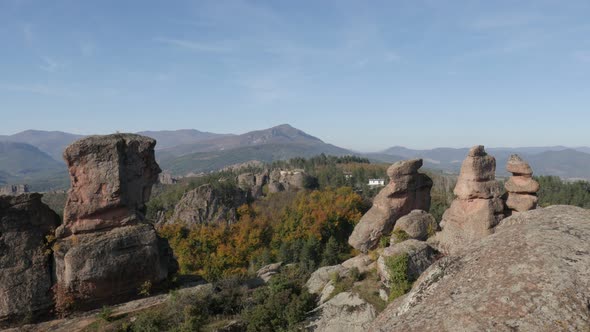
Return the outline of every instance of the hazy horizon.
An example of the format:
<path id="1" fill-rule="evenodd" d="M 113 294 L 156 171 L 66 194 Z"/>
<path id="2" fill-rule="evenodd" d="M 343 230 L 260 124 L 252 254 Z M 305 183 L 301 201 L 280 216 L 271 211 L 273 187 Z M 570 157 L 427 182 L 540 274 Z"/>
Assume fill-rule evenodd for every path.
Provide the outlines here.
<path id="1" fill-rule="evenodd" d="M 367 153 L 378 153 L 393 147 L 400 147 L 415 150 L 427 150 L 439 148 L 447 148 L 458 149 L 469 148 L 475 145 L 485 145 L 477 142 L 472 144 L 455 146 L 442 146 L 437 145 L 422 147 L 393 144 L 379 149 L 359 150 L 344 146 L 339 145 L 325 140 L 322 137 L 306 131 L 305 129 L 299 128 L 295 128 L 320 139 L 326 143 L 333 144 L 342 148 L 348 149 L 354 152 Z M 557 144 L 541 146 L 543 145 L 528 146 L 521 145 L 503 146 L 484 146 L 488 149 L 504 149 L 527 148 L 555 148 L 562 147 L 572 149 L 590 147 L 582 144 L 570 146 Z M 125 132 L 134 133 L 152 131 L 169 131 L 194 130 L 216 134 L 239 135 L 245 134 L 254 131 L 267 129 L 285 124 L 278 124 L 268 128 L 256 128 L 256 129 L 243 132 L 232 133 L 228 132 L 219 133 L 193 128 L 185 128 L 169 130 L 170 129 L 152 130 L 148 129 L 131 132 L 132 131 L 115 131 L 123 133 Z M 0 136 L 9 136 L 30 130 L 35 131 L 58 132 L 69 134 L 88 136 L 93 135 L 102 135 L 111 134 L 115 132 L 104 132 L 100 133 L 96 132 L 92 133 L 74 132 L 67 132 L 60 130 L 51 130 L 27 129 L 27 130 L 11 133 L 0 133 Z"/>
<path id="2" fill-rule="evenodd" d="M 281 3 L 272 1 L 180 1 L 173 4 L 154 1 L 103 1 L 99 3 L 62 1 L 11 0 L 0 2 L 0 41 L 4 47 L 0 81 L 1 133 L 8 135 L 29 129 L 102 134 L 118 131 L 169 130 L 188 128 L 218 133 L 243 133 L 287 123 L 329 143 L 358 151 L 379 151 L 395 145 L 418 149 L 438 147 L 462 147 L 479 144 L 491 147 L 520 146 L 581 146 L 590 142 L 590 98 L 590 83 L 589 1 L 558 2 L 461 1 L 450 4 L 428 1 L 390 1 L 363 3 L 343 1 Z"/>

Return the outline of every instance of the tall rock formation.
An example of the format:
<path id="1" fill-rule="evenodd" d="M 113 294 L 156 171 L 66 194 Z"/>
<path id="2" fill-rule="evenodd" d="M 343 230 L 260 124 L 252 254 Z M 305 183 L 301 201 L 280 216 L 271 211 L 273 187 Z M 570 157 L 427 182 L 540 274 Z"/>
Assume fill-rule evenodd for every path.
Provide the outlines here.
<path id="1" fill-rule="evenodd" d="M 506 205 L 510 210 L 517 212 L 522 212 L 534 209 L 536 208 L 538 200 L 537 193 L 539 189 L 539 183 L 532 178 L 533 172 L 529 164 L 517 155 L 511 155 L 507 163 L 506 168 L 512 175 L 505 184 L 505 188 L 507 192 Z"/>
<path id="2" fill-rule="evenodd" d="M 16 196 L 0 196 L 0 328 L 3 322 L 13 323 L 25 317 L 33 318 L 48 311 L 53 305 L 51 290 L 52 284 L 50 255 L 47 247 L 46 236 L 53 234 L 59 223 L 59 216 L 47 206 L 41 202 L 41 195 L 35 193 Z"/>
<path id="3" fill-rule="evenodd" d="M 484 147 L 480 145 L 472 147 L 462 165 L 459 177 L 454 191 L 456 198 L 445 212 L 440 225 L 442 229 L 435 237 L 439 251 L 447 253 L 454 253 L 468 244 L 491 234 L 493 229 L 503 217 L 504 205 L 500 197 L 501 191 L 499 183 L 495 179 L 496 159 L 485 152 Z"/>
<path id="4" fill-rule="evenodd" d="M 158 238 L 152 226 L 144 223 L 145 204 L 150 197 L 152 185 L 157 181 L 160 170 L 154 158 L 155 139 L 133 134 L 112 134 L 114 135 L 88 137 L 75 142 L 65 150 L 64 155 L 70 174 L 71 184 L 64 213 L 64 222 L 55 233 L 58 238 L 54 255 L 58 295 L 65 294 L 80 303 L 94 304 L 117 301 L 120 296 L 137 295 L 138 286 L 145 283 L 156 284 L 166 279 L 176 264 L 165 241 Z"/>
<path id="5" fill-rule="evenodd" d="M 396 299 L 377 317 L 369 331 L 528 331 L 587 331 L 590 324 L 589 300 L 590 292 L 590 210 L 569 206 L 553 206 L 517 214 L 505 219 L 497 226 L 494 234 L 471 244 L 461 255 L 443 257 L 423 273 L 406 296 Z"/>
<path id="6" fill-rule="evenodd" d="M 349 244 L 360 251 L 365 252 L 374 248 L 377 246 L 382 236 L 387 235 L 392 231 L 395 224 L 398 219 L 416 209 L 427 211 L 429 210 L 431 201 L 430 192 L 433 182 L 427 175 L 417 172 L 423 163 L 422 159 L 414 159 L 397 162 L 388 168 L 387 173 L 390 179 L 389 184 L 381 190 L 374 199 L 372 208 L 364 215 L 356 226 L 348 240 Z"/>

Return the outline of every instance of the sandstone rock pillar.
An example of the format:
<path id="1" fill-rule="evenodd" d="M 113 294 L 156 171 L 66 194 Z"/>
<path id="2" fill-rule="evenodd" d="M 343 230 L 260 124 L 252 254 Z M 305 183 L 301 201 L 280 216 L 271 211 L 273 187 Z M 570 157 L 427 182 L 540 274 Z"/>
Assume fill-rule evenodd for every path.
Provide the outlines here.
<path id="1" fill-rule="evenodd" d="M 496 159 L 492 156 L 487 154 L 483 146 L 479 145 L 471 148 L 466 158 L 463 162 L 454 192 L 456 196 L 449 209 L 445 211 L 440 225 L 442 229 L 434 239 L 438 244 L 438 250 L 447 253 L 455 253 L 470 243 L 493 233 L 493 229 L 503 217 L 504 204 L 500 197 L 501 192 L 499 183 L 495 179 Z"/>
<path id="2" fill-rule="evenodd" d="M 534 209 L 536 208 L 538 200 L 537 193 L 539 189 L 539 183 L 532 178 L 533 172 L 529 164 L 517 155 L 511 155 L 507 163 L 506 168 L 512 175 L 505 184 L 505 188 L 507 192 L 506 205 L 510 210 L 517 212 L 522 212 Z"/>
<path id="3" fill-rule="evenodd" d="M 398 219 L 416 209 L 428 211 L 430 207 L 430 191 L 433 184 L 432 180 L 426 175 L 418 172 L 423 163 L 422 159 L 414 159 L 397 162 L 388 168 L 387 173 L 390 179 L 389 184 L 381 190 L 375 198 L 371 209 L 364 215 L 356 226 L 349 238 L 349 244 L 355 248 L 363 252 L 373 249 L 377 246 L 382 236 L 389 235 Z"/>
<path id="4" fill-rule="evenodd" d="M 120 298 L 137 294 L 139 286 L 145 283 L 155 285 L 166 279 L 175 265 L 166 242 L 158 237 L 152 225 L 147 224 L 144 219 L 145 205 L 151 195 L 151 187 L 157 181 L 160 169 L 155 161 L 154 152 L 155 140 L 135 134 L 115 134 L 111 135 L 87 137 L 72 144 L 63 153 L 70 173 L 71 185 L 64 213 L 64 223 L 56 230 L 57 241 L 55 256 L 55 267 L 59 294 L 66 294 L 78 302 L 94 305 L 116 301 Z"/>

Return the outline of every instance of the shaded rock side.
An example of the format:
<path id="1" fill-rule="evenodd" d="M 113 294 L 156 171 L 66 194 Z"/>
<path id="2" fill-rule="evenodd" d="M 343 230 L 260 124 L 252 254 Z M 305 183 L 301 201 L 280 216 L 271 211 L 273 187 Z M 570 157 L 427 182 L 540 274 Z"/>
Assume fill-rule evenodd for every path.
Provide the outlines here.
<path id="1" fill-rule="evenodd" d="M 461 256 L 448 256 L 438 261 L 422 274 L 408 295 L 393 302 L 374 322 L 370 331 L 585 331 L 590 325 L 588 302 L 590 294 L 590 211 L 573 206 L 552 206 L 547 208 L 524 212 L 503 220 L 494 234 L 470 245 Z"/>
<path id="2" fill-rule="evenodd" d="M 421 210 L 428 211 L 430 207 L 430 192 L 433 182 L 426 174 L 418 173 L 418 169 L 422 166 L 422 159 L 401 161 L 394 164 L 387 170 L 390 180 L 389 184 L 380 191 L 373 201 L 373 205 L 369 211 L 364 215 L 356 226 L 348 240 L 349 244 L 362 252 L 366 252 L 376 247 L 381 237 L 390 233 L 398 219 L 416 209 Z"/>
<path id="3" fill-rule="evenodd" d="M 138 295 L 140 285 L 148 282 L 155 286 L 166 279 L 176 268 L 176 264 L 164 240 L 158 238 L 155 231 L 151 225 L 139 224 L 115 228 L 102 232 L 74 235 L 59 241 L 55 253 L 55 267 L 58 286 L 66 293 L 70 294 L 80 304 L 90 305 L 106 303 L 113 303 L 126 298 Z"/>
<path id="4" fill-rule="evenodd" d="M 166 240 L 159 238 L 152 225 L 144 223 L 145 203 L 149 200 L 152 186 L 157 181 L 160 170 L 154 158 L 155 140 L 132 134 L 115 134 L 104 136 L 94 136 L 82 139 L 69 146 L 64 153 L 72 181 L 64 214 L 64 224 L 58 228 L 54 254 L 56 282 L 56 292 L 59 298 L 74 298 L 80 307 L 117 302 L 126 297 L 137 296 L 139 287 L 147 282 L 155 287 L 178 267 Z"/>
<path id="5" fill-rule="evenodd" d="M 176 206 L 172 215 L 167 222 L 170 223 L 181 223 L 189 225 L 217 223 L 226 223 L 230 224 L 237 221 L 237 208 L 242 205 L 247 203 L 248 194 L 240 189 L 221 191 L 215 188 L 209 184 L 205 184 L 193 190 L 186 192 Z"/>
<path id="6" fill-rule="evenodd" d="M 161 171 L 154 158 L 154 148 L 156 141 L 150 138 L 133 134 L 114 134 L 103 136 L 91 136 L 75 142 L 65 149 L 64 158 L 68 167 L 71 181 L 71 187 L 68 192 L 68 197 L 64 211 L 64 221 L 57 234 L 60 237 L 133 224 L 142 221 L 153 184 L 157 182 L 158 175 Z"/>
<path id="7" fill-rule="evenodd" d="M 0 325 L 17 321 L 25 317 L 34 318 L 49 311 L 53 306 L 51 291 L 52 283 L 50 254 L 46 245 L 46 236 L 52 234 L 59 223 L 59 216 L 47 206 L 41 202 L 41 195 L 36 193 L 13 196 L 0 196 Z"/>

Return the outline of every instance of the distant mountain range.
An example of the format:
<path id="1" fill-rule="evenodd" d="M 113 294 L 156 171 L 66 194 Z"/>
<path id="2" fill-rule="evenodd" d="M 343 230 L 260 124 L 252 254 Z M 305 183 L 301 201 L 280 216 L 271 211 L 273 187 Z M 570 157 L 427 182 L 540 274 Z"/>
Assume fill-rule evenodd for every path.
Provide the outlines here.
<path id="1" fill-rule="evenodd" d="M 510 175 L 506 171 L 504 166 L 511 154 L 518 154 L 527 160 L 537 175 L 553 175 L 568 179 L 590 179 L 590 154 L 585 151 L 590 151 L 588 147 L 569 148 L 562 146 L 554 146 L 550 147 L 528 147 L 506 148 L 486 148 L 486 151 L 496 158 L 497 168 L 496 173 L 500 176 Z M 387 149 L 374 158 L 384 160 L 387 156 L 391 156 L 394 160 L 401 157 L 402 159 L 415 158 L 423 158 L 426 167 L 457 173 L 460 169 L 461 163 L 469 151 L 469 148 L 438 148 L 426 150 L 415 150 L 403 147 L 398 146 Z"/>
<path id="2" fill-rule="evenodd" d="M 419 157 L 424 159 L 425 167 L 455 173 L 459 171 L 461 163 L 467 154 L 469 148 L 439 148 L 424 150 L 418 150 L 397 146 L 375 153 L 360 153 L 332 145 L 291 126 L 285 124 L 267 129 L 254 131 L 239 135 L 204 132 L 192 129 L 167 131 L 144 131 L 139 134 L 155 138 L 158 142 L 156 148 L 156 156 L 162 168 L 176 175 L 213 171 L 232 165 L 254 160 L 268 162 L 296 157 L 309 157 L 323 153 L 329 155 L 357 155 L 366 157 L 375 162 L 394 162 L 399 160 Z M 67 171 L 61 157 L 64 149 L 74 141 L 85 136 L 55 131 L 28 130 L 23 132 L 7 136 L 0 136 L 0 184 L 29 183 L 33 190 L 45 190 L 68 187 Z M 497 158 L 497 172 L 499 176 L 507 175 L 504 166 L 509 156 L 514 153 L 518 153 L 530 162 L 537 175 L 554 175 L 566 178 L 590 179 L 590 147 L 582 147 L 570 148 L 562 146 L 547 147 L 487 148 L 488 152 Z"/>

